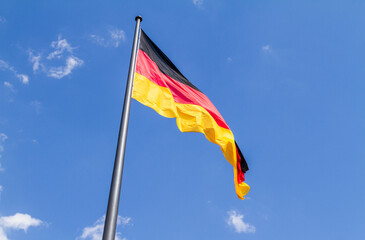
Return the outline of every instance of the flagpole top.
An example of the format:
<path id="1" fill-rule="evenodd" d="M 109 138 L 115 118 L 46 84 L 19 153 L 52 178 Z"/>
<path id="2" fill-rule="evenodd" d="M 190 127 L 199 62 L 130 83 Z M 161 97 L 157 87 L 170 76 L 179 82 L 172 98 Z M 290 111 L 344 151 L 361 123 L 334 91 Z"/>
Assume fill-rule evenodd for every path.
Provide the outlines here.
<path id="1" fill-rule="evenodd" d="M 135 17 L 135 21 L 137 21 L 139 18 L 141 23 L 142 21 L 142 17 L 139 15 Z"/>

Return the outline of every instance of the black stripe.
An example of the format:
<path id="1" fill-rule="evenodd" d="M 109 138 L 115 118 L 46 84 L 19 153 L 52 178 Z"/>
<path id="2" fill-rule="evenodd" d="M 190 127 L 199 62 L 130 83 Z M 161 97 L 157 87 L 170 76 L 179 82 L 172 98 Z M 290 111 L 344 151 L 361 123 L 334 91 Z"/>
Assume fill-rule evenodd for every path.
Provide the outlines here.
<path id="1" fill-rule="evenodd" d="M 236 142 L 235 142 L 237 150 L 238 150 L 238 154 L 240 155 L 241 161 L 241 171 L 245 173 L 245 172 L 249 170 L 247 163 L 243 155 L 242 154 L 242 153 Z"/>
<path id="2" fill-rule="evenodd" d="M 150 59 L 156 63 L 158 67 L 161 72 L 178 81 L 192 88 L 201 92 L 200 90 L 189 81 L 188 81 L 171 61 L 157 46 L 145 33 L 141 28 L 140 40 L 139 49 L 145 52 L 150 58 Z"/>

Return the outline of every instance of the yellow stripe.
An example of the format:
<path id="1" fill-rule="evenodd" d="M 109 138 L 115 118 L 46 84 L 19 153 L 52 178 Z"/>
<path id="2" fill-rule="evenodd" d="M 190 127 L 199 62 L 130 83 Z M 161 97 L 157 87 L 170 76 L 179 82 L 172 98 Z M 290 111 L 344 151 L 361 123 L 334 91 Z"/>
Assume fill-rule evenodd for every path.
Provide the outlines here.
<path id="1" fill-rule="evenodd" d="M 234 168 L 234 175 L 236 188 L 236 192 L 239 198 L 243 199 L 243 196 L 246 195 L 249 190 L 249 186 L 245 183 L 237 184 L 237 158 L 234 137 L 231 130 L 220 127 L 209 113 L 202 107 L 197 105 L 176 103 L 169 89 L 164 87 L 159 86 L 148 79 L 145 76 L 135 73 L 135 75 L 132 98 L 153 109 L 161 115 L 170 118 L 176 118 L 177 125 L 181 132 L 200 132 L 204 134 L 208 140 L 219 145 L 227 161 L 231 163 Z"/>

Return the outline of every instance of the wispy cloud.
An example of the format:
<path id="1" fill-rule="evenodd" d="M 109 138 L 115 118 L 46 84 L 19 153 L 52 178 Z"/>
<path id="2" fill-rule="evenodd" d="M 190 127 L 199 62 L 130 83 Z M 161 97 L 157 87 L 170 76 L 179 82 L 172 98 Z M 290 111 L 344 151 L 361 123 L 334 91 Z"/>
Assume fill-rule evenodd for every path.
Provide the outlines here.
<path id="1" fill-rule="evenodd" d="M 122 226 L 131 224 L 131 222 L 132 218 L 130 217 L 128 217 L 118 216 L 118 220 L 117 218 L 118 224 L 121 224 Z"/>
<path id="2" fill-rule="evenodd" d="M 0 69 L 5 70 L 9 68 L 9 64 L 6 62 L 0 59 Z"/>
<path id="3" fill-rule="evenodd" d="M 227 60 L 226 58 L 227 63 L 231 63 L 233 59 L 231 57 L 227 57 Z"/>
<path id="4" fill-rule="evenodd" d="M 71 56 L 66 59 L 66 63 L 64 66 L 54 67 L 50 67 L 47 75 L 54 78 L 60 79 L 70 74 L 71 74 L 73 69 L 82 65 L 83 65 L 83 60 L 80 59 L 74 56 Z"/>
<path id="5" fill-rule="evenodd" d="M 29 77 L 27 75 L 23 74 L 16 74 L 16 75 L 20 81 L 24 84 L 28 84 L 29 82 Z"/>
<path id="6" fill-rule="evenodd" d="M 0 217 L 0 240 L 8 240 L 7 233 L 8 231 L 13 230 L 24 230 L 25 233 L 27 231 L 29 227 L 34 227 L 39 226 L 43 223 L 41 220 L 31 217 L 29 214 L 17 213 L 15 215 L 9 216 Z"/>
<path id="7" fill-rule="evenodd" d="M 104 230 L 105 215 L 98 220 L 91 226 L 87 227 L 84 228 L 81 236 L 76 239 L 79 239 L 102 240 L 103 228 Z M 122 226 L 129 225 L 131 221 L 131 217 L 126 217 L 118 216 L 117 224 Z M 127 240 L 125 237 L 121 238 L 121 233 L 117 231 L 115 240 Z"/>
<path id="8" fill-rule="evenodd" d="M 31 50 L 28 51 L 29 56 L 29 60 L 33 65 L 33 72 L 37 72 L 40 68 L 41 66 L 42 68 L 41 59 L 41 54 L 36 54 Z"/>
<path id="9" fill-rule="evenodd" d="M 198 7 L 201 7 L 203 4 L 203 0 L 193 0 L 193 4 Z"/>
<path id="10" fill-rule="evenodd" d="M 243 221 L 244 215 L 242 214 L 240 214 L 236 211 L 232 210 L 227 212 L 228 216 L 228 218 L 226 221 L 228 225 L 233 227 L 237 233 L 255 233 L 256 229 L 255 226 L 252 225 Z"/>
<path id="11" fill-rule="evenodd" d="M 75 56 L 73 52 L 76 47 L 72 47 L 70 43 L 66 39 L 59 35 L 57 41 L 52 41 L 51 46 L 52 50 L 43 61 L 41 53 L 35 53 L 35 51 L 30 49 L 28 52 L 29 56 L 29 60 L 33 65 L 33 72 L 35 73 L 39 71 L 45 72 L 47 76 L 54 78 L 59 79 L 71 74 L 74 69 L 83 65 L 84 61 L 81 59 Z M 64 64 L 59 65 L 60 60 L 62 63 L 64 60 Z"/>
<path id="12" fill-rule="evenodd" d="M 93 34 L 90 35 L 90 37 L 94 43 L 104 47 L 115 47 L 115 48 L 119 47 L 120 43 L 125 41 L 126 40 L 126 36 L 124 31 L 120 29 L 116 28 L 113 28 L 108 31 L 108 33 L 104 37 L 99 35 Z"/>
<path id="13" fill-rule="evenodd" d="M 0 152 L 3 152 L 4 151 L 4 147 L 3 144 L 8 138 L 8 136 L 6 134 L 2 133 L 0 133 Z"/>
<path id="14" fill-rule="evenodd" d="M 266 53 L 268 53 L 272 52 L 272 49 L 270 45 L 265 45 L 261 47 L 261 50 Z"/>
<path id="15" fill-rule="evenodd" d="M 106 42 L 105 38 L 102 37 L 98 35 L 92 34 L 91 33 L 90 37 L 93 41 L 95 43 L 102 46 L 106 47 L 107 45 L 106 46 Z"/>
<path id="16" fill-rule="evenodd" d="M 4 144 L 3 146 L 4 142 L 8 139 L 8 136 L 6 134 L 2 133 L 0 133 L 0 160 L 2 158 L 2 154 L 1 153 L 4 152 Z M 4 170 L 1 165 L 1 162 L 0 165 L 0 172 L 3 171 L 4 171 Z"/>
<path id="17" fill-rule="evenodd" d="M 14 91 L 14 87 L 13 86 L 10 82 L 6 81 L 4 81 L 4 86 L 8 88 L 12 91 Z"/>
<path id="18" fill-rule="evenodd" d="M 0 24 L 6 23 L 7 22 L 5 18 L 1 16 L 0 17 Z"/>
<path id="19" fill-rule="evenodd" d="M 73 54 L 72 53 L 73 49 L 66 39 L 62 39 L 61 35 L 59 35 L 57 41 L 52 41 L 51 46 L 51 47 L 55 49 L 55 50 L 48 55 L 47 58 L 48 59 L 58 58 L 59 59 L 61 58 L 63 53 L 66 52 Z"/>
<path id="20" fill-rule="evenodd" d="M 118 47 L 120 42 L 123 41 L 125 41 L 125 32 L 123 30 L 115 29 L 109 31 L 113 45 L 115 46 L 113 47 Z"/>
<path id="21" fill-rule="evenodd" d="M 41 107 L 41 102 L 37 100 L 35 100 L 31 102 L 31 105 L 34 109 L 37 115 L 41 114 L 40 113 Z"/>
<path id="22" fill-rule="evenodd" d="M 24 74 L 20 74 L 16 71 L 14 67 L 10 65 L 5 61 L 0 59 L 0 70 L 7 71 L 9 71 L 13 73 L 23 84 L 28 84 L 29 82 L 29 78 L 28 76 Z"/>
<path id="23" fill-rule="evenodd" d="M 9 137 L 5 134 L 3 133 L 0 133 L 0 151 L 3 151 L 3 148 L 2 143 L 6 141 L 8 138 Z"/>

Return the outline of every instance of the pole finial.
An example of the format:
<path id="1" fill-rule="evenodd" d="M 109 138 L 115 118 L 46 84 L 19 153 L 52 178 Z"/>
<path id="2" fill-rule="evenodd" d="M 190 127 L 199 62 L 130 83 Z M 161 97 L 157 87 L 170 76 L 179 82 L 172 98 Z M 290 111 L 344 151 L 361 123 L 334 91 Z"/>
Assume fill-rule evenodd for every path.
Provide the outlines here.
<path id="1" fill-rule="evenodd" d="M 142 22 L 142 17 L 139 15 L 135 17 L 135 21 L 137 21 L 137 19 L 140 19 L 140 22 Z"/>

